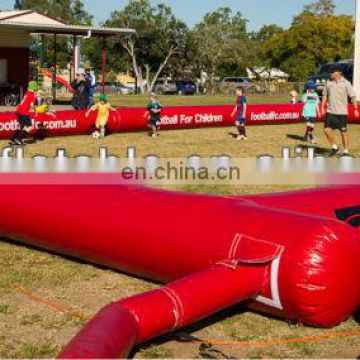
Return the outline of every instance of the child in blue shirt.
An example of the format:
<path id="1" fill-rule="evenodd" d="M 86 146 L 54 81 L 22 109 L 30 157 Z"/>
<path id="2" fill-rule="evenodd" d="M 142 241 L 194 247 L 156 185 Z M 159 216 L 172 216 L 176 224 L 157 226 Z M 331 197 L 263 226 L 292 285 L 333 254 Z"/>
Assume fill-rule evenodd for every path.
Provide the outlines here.
<path id="1" fill-rule="evenodd" d="M 310 81 L 307 85 L 307 89 L 303 96 L 302 101 L 304 105 L 303 108 L 302 116 L 307 125 L 306 132 L 304 138 L 305 141 L 308 141 L 314 144 L 316 143 L 313 134 L 317 117 L 319 113 L 319 105 L 321 102 L 319 97 L 316 91 L 316 84 Z"/>
<path id="2" fill-rule="evenodd" d="M 237 117 L 235 122 L 238 132 L 237 140 L 247 140 L 246 127 L 246 119 L 247 103 L 247 99 L 244 92 L 244 88 L 239 86 L 236 90 L 237 99 L 236 103 L 237 103 L 230 117 L 234 117 L 237 113 Z"/>

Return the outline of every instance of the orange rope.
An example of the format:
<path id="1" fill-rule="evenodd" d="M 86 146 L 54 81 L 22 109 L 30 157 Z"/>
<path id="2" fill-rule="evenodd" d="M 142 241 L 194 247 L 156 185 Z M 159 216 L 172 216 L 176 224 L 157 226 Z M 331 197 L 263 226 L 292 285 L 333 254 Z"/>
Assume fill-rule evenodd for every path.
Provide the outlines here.
<path id="1" fill-rule="evenodd" d="M 67 314 L 80 319 L 84 320 L 88 320 L 89 318 L 90 317 L 85 314 L 80 312 L 75 312 L 70 309 L 63 307 L 51 302 L 44 298 L 32 293 L 29 291 L 23 288 L 17 284 L 13 284 L 13 288 L 27 296 L 33 300 L 48 307 L 61 313 Z"/>
<path id="2" fill-rule="evenodd" d="M 360 336 L 360 330 L 354 330 L 350 331 L 314 335 L 306 337 L 283 338 L 264 340 L 225 341 L 213 340 L 192 340 L 188 343 L 196 343 L 223 346 L 247 346 L 260 347 L 293 343 L 312 342 L 327 339 Z M 75 312 L 70 309 L 62 307 L 56 304 L 51 302 L 44 298 L 34 294 L 27 290 L 16 284 L 13 284 L 14 289 L 22 293 L 35 301 L 48 307 L 56 311 L 84 320 L 88 320 L 90 318 L 86 314 L 79 312 Z"/>
<path id="3" fill-rule="evenodd" d="M 315 335 L 306 337 L 298 338 L 284 338 L 264 340 L 237 341 L 230 341 L 208 340 L 196 340 L 190 341 L 193 343 L 202 343 L 214 345 L 233 346 L 245 346 L 262 347 L 266 346 L 286 344 L 291 343 L 312 342 L 321 340 L 334 338 L 347 337 L 360 336 L 360 330 L 356 330 L 352 331 L 348 331 L 333 333 Z"/>

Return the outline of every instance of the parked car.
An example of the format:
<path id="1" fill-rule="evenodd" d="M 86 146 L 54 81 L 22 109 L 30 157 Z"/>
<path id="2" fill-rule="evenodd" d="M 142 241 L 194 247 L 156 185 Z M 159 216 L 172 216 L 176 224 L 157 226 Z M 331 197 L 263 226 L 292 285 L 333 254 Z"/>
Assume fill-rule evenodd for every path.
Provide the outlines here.
<path id="1" fill-rule="evenodd" d="M 177 80 L 176 83 L 178 95 L 194 95 L 196 92 L 196 86 L 194 82 L 193 81 L 183 80 Z"/>
<path id="2" fill-rule="evenodd" d="M 120 83 L 115 83 L 118 89 L 118 94 L 126 95 L 133 94 L 134 94 L 134 89 L 130 87 Z"/>
<path id="3" fill-rule="evenodd" d="M 353 72 L 354 68 L 353 61 L 349 60 L 344 60 L 337 62 L 331 62 L 321 65 L 315 74 L 308 79 L 308 82 L 314 82 L 317 86 L 316 90 L 320 97 L 321 96 L 326 83 L 330 78 L 330 70 L 332 66 L 336 64 L 342 68 L 344 77 L 352 83 L 353 81 Z"/>
<path id="4" fill-rule="evenodd" d="M 220 86 L 220 90 L 225 90 L 230 88 L 234 88 L 240 86 L 245 87 L 243 88 L 247 89 L 252 86 L 252 81 L 247 77 L 225 77 L 220 83 L 219 88 Z"/>
<path id="5" fill-rule="evenodd" d="M 157 94 L 174 94 L 178 92 L 177 87 L 175 81 L 166 79 L 165 78 L 161 78 L 156 81 L 153 91 L 154 90 Z"/>
<path id="6" fill-rule="evenodd" d="M 124 95 L 133 94 L 134 90 L 120 83 L 115 83 L 105 82 L 105 88 L 104 86 L 105 93 L 112 93 Z M 102 83 L 98 82 L 95 88 L 95 92 L 99 92 L 97 93 L 103 92 L 103 87 Z"/>

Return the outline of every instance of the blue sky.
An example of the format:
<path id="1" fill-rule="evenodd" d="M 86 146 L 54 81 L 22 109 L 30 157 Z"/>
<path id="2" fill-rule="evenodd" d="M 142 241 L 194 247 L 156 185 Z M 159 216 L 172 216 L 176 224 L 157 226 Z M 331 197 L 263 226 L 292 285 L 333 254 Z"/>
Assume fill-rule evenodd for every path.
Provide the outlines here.
<path id="1" fill-rule="evenodd" d="M 168 3 L 172 8 L 174 12 L 190 26 L 192 26 L 201 20 L 204 14 L 223 6 L 227 6 L 236 11 L 241 11 L 245 17 L 249 19 L 249 29 L 254 30 L 258 29 L 264 24 L 275 23 L 284 27 L 288 26 L 291 22 L 292 17 L 302 9 L 303 5 L 312 1 L 308 0 L 160 0 L 151 0 L 153 4 L 160 2 Z M 127 0 L 85 0 L 88 9 L 94 16 L 96 24 L 97 23 L 105 20 L 113 10 L 122 8 L 127 2 Z M 336 0 L 338 13 L 345 13 L 353 15 L 355 12 L 355 0 Z M 13 0 L 0 0 L 0 9 L 12 9 L 14 1 Z"/>

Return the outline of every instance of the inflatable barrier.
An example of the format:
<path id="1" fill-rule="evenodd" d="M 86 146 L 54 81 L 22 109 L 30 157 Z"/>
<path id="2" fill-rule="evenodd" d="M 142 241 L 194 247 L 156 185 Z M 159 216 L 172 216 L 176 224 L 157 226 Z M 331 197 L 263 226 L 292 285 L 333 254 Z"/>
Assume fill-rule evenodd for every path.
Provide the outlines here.
<path id="1" fill-rule="evenodd" d="M 184 106 L 164 107 L 161 120 L 163 130 L 185 129 L 207 127 L 234 126 L 235 119 L 230 116 L 235 106 L 228 105 L 226 106 Z M 55 113 L 39 114 L 34 119 L 35 130 L 33 134 L 36 137 L 79 135 L 89 134 L 94 131 L 94 126 L 96 114 L 94 111 L 89 118 L 85 118 L 85 111 L 58 111 Z M 271 125 L 297 123 L 301 122 L 302 105 L 280 104 L 275 104 L 271 105 L 249 105 L 247 113 L 247 125 Z M 148 130 L 147 125 L 147 119 L 144 118 L 145 108 L 118 108 L 116 112 L 112 112 L 107 128 L 108 133 L 143 131 Z M 0 113 L 0 139 L 8 139 L 18 126 L 15 113 L 8 112 Z M 352 106 L 350 106 L 350 122 L 360 122 L 355 119 Z"/>
<path id="2" fill-rule="evenodd" d="M 110 304 L 98 313 L 60 354 L 59 358 L 126 358 L 134 346 L 155 337 L 193 323 L 234 304 L 246 301 L 249 307 L 299 323 L 320 327 L 336 326 L 354 313 L 360 304 L 360 235 L 358 230 L 360 215 L 360 186 L 328 188 L 270 195 L 235 197 L 219 197 L 162 191 L 139 186 L 122 184 L 110 186 L 97 185 L 44 185 L 0 186 L 0 232 L 2 236 L 56 252 L 99 264 L 131 274 L 167 284 L 163 287 Z"/>

